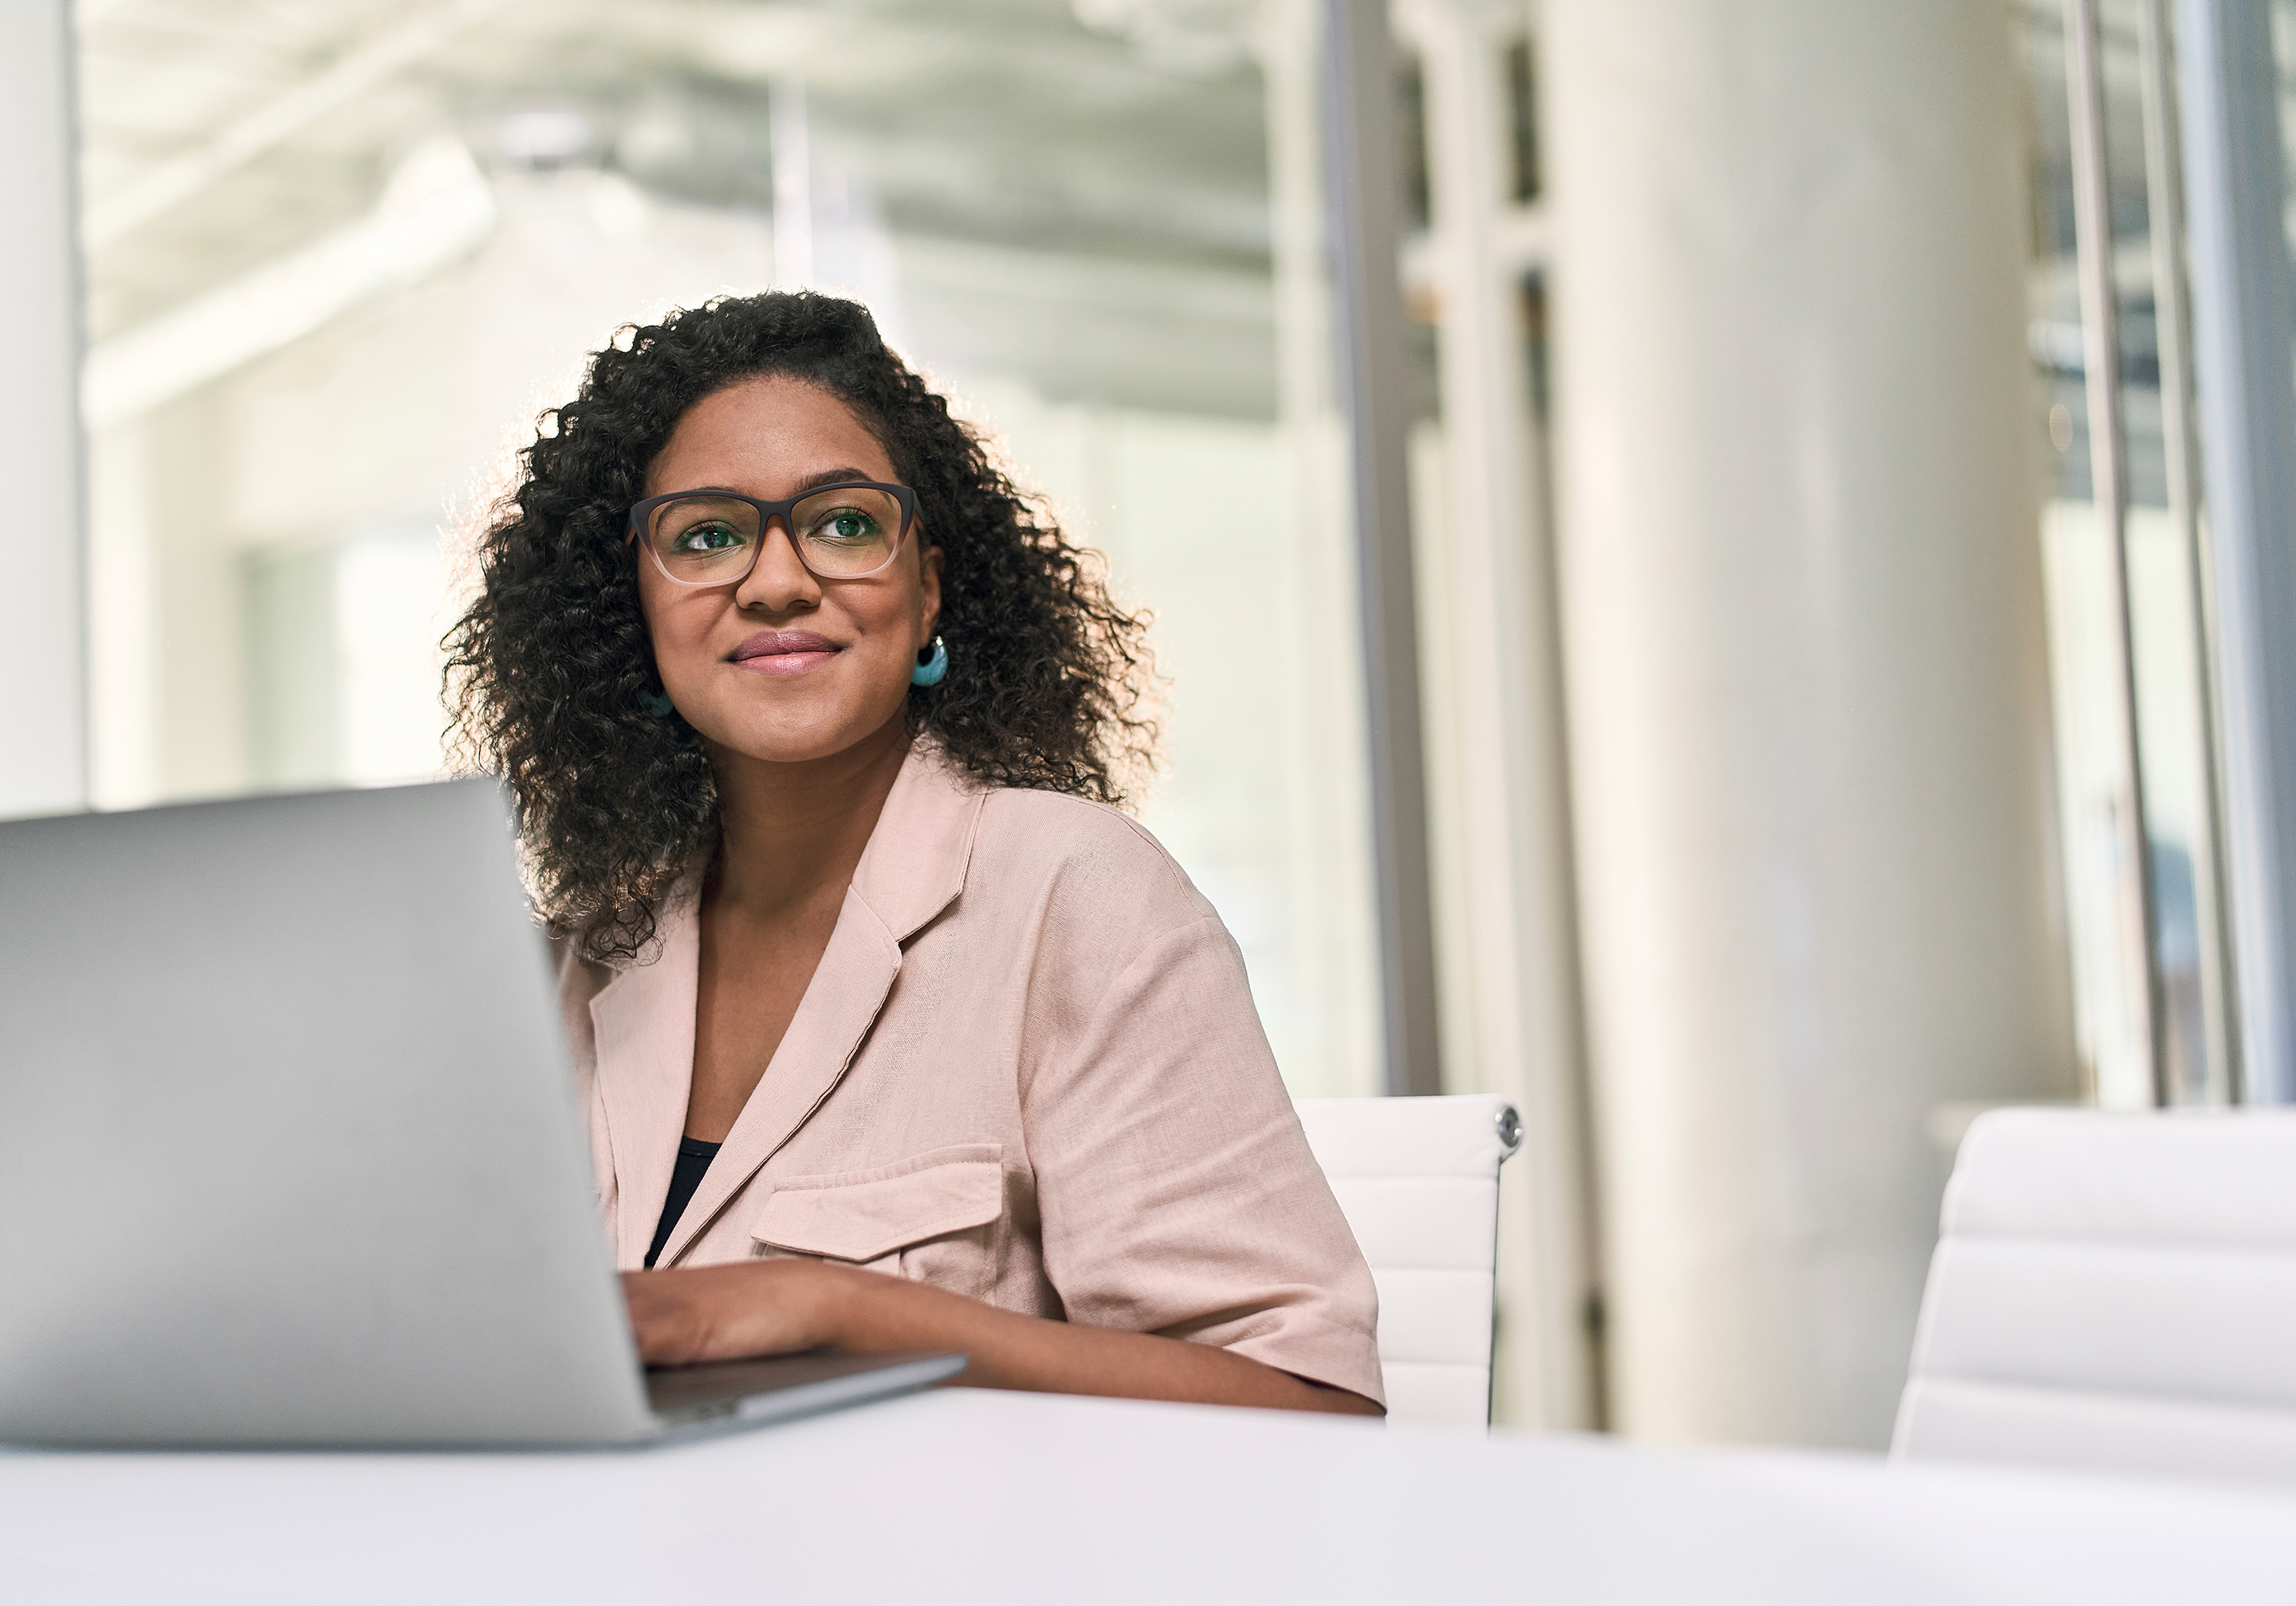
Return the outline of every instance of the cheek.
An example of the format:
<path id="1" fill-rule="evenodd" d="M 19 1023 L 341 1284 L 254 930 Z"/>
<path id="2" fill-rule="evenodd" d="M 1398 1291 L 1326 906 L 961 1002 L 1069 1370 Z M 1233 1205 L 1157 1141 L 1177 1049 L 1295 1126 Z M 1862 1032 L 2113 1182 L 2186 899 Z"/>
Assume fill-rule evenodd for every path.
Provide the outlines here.
<path id="1" fill-rule="evenodd" d="M 664 594 L 666 589 L 641 586 L 641 610 L 658 661 L 696 650 L 709 633 L 712 610 L 696 605 L 701 599 L 700 595 Z"/>
<path id="2" fill-rule="evenodd" d="M 889 590 L 885 594 L 870 599 L 865 609 L 857 609 L 857 621 L 871 636 L 889 640 L 898 637 L 906 641 L 921 612 L 922 602 L 912 586 Z"/>
<path id="3" fill-rule="evenodd" d="M 880 653 L 906 660 L 924 610 L 924 596 L 919 577 L 913 570 L 876 585 L 866 581 L 833 589 L 824 600 L 823 614 L 842 619 L 860 639 L 858 643 L 873 656 Z"/>

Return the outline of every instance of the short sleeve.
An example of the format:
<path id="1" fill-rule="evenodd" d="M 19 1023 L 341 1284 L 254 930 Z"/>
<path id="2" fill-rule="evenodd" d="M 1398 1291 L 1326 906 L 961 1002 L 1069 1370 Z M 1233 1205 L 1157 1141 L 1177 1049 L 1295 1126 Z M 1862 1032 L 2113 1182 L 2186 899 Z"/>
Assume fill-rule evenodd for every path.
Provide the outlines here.
<path id="1" fill-rule="evenodd" d="M 1376 1296 L 1367 1266 L 1302 1133 L 1252 1004 L 1242 955 L 1220 921 L 1209 915 L 1150 937 L 1088 1006 L 1071 1014 L 1040 1049 L 1024 1091 L 1023 1115 L 1039 1208 L 1046 1272 L 1071 1321 L 1215 1344 L 1304 1378 L 1384 1400 L 1375 1344 Z"/>

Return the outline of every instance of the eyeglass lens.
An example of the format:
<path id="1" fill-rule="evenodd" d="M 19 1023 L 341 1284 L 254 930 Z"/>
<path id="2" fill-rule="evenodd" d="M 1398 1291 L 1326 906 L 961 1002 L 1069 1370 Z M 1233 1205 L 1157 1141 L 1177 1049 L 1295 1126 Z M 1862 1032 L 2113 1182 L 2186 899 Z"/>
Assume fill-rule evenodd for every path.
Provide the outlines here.
<path id="1" fill-rule="evenodd" d="M 652 510 L 648 539 L 665 572 L 676 581 L 707 585 L 740 578 L 751 567 L 762 536 L 759 511 L 749 502 L 725 496 L 701 495 L 674 500 Z M 857 577 L 873 572 L 890 561 L 902 526 L 899 501 L 887 492 L 863 488 L 832 488 L 799 502 L 791 512 L 790 528 L 803 562 L 815 573 L 827 577 Z"/>

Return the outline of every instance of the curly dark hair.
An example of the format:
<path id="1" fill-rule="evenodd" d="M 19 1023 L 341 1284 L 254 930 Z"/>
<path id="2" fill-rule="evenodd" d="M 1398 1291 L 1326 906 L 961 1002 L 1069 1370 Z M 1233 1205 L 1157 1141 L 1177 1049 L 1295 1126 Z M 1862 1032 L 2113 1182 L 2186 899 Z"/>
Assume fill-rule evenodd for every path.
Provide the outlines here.
<path id="1" fill-rule="evenodd" d="M 1100 554 L 1074 545 L 994 463 L 983 439 L 885 345 L 868 310 L 854 302 L 808 292 L 715 299 L 646 326 L 627 326 L 591 357 L 576 400 L 542 414 L 511 489 L 494 504 L 478 544 L 478 594 L 446 638 L 450 733 L 464 762 L 509 783 L 542 918 L 593 959 L 636 956 L 652 941 L 661 899 L 688 869 L 715 850 L 720 828 L 713 775 L 695 733 L 681 717 L 649 711 L 662 692 L 638 597 L 636 548 L 624 541 L 627 508 L 644 496 L 644 475 L 682 416 L 702 398 L 754 376 L 794 377 L 839 397 L 882 442 L 943 558 L 940 625 L 950 664 L 940 684 L 908 692 L 907 723 L 980 782 L 1067 792 L 1119 805 L 1154 762 L 1158 737 L 1145 616 L 1111 602 Z"/>

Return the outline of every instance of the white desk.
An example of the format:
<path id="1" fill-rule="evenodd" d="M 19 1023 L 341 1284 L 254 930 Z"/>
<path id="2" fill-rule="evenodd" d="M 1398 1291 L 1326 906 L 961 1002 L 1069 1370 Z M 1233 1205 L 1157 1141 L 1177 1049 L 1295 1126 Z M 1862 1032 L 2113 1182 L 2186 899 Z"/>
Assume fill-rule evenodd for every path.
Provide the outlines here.
<path id="1" fill-rule="evenodd" d="M 0 1452 L 0 1602 L 1441 1602 L 1845 1603 L 2296 1602 L 2296 1496 L 1974 1470 L 1894 1469 L 1860 1457 L 1657 1451 L 1582 1439 L 1491 1439 L 1316 1418 L 950 1390 L 680 1449 L 596 1455 L 127 1455 Z"/>

